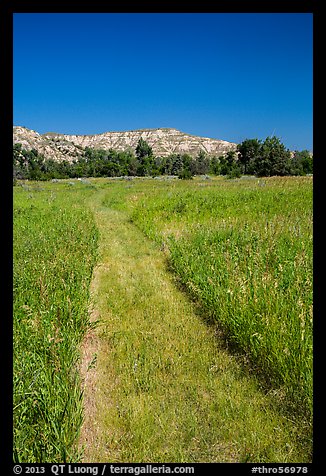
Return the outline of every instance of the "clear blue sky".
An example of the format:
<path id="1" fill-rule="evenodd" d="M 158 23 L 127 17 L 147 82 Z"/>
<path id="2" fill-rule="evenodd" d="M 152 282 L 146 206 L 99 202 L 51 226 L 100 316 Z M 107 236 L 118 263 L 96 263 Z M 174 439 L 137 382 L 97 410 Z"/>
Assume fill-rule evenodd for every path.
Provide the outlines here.
<path id="1" fill-rule="evenodd" d="M 227 13 L 132 13 L 28 14 L 18 13 L 14 15 L 14 124 L 28 127 L 42 133 L 50 131 L 71 134 L 89 134 L 145 128 L 172 127 L 191 134 L 237 142 L 250 138 L 264 139 L 274 133 L 291 150 L 312 149 L 313 43 L 313 15 L 308 13 Z"/>

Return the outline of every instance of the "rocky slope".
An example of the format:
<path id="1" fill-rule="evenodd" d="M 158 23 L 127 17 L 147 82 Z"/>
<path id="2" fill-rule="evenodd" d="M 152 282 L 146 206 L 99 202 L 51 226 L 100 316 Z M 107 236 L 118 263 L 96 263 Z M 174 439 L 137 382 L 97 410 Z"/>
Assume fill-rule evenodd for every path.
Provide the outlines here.
<path id="1" fill-rule="evenodd" d="M 114 149 L 120 151 L 128 149 L 136 150 L 135 149 L 140 138 L 143 138 L 152 147 L 154 155 L 159 156 L 166 156 L 172 153 L 186 153 L 192 156 L 196 156 L 201 149 L 209 155 L 221 155 L 225 154 L 230 150 L 236 150 L 236 144 L 222 140 L 200 137 L 184 133 L 176 129 L 170 128 L 145 129 L 121 132 L 109 132 L 93 135 L 70 135 L 54 133 L 47 133 L 42 135 L 34 131 L 21 126 L 14 126 L 13 131 L 13 139 L 14 143 L 21 143 L 24 148 L 29 150 L 34 148 L 48 158 L 52 158 L 56 160 L 61 160 L 65 159 L 71 161 L 83 153 L 86 147 L 109 149 Z"/>

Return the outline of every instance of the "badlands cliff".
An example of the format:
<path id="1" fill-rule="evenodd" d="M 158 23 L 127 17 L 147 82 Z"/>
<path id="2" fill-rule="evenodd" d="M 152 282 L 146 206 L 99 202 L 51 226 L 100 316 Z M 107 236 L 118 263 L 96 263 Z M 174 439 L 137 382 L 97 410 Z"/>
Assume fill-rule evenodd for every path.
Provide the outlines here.
<path id="1" fill-rule="evenodd" d="M 117 150 L 122 151 L 128 149 L 135 151 L 139 139 L 143 138 L 152 148 L 154 155 L 159 156 L 166 156 L 172 153 L 186 153 L 194 157 L 202 150 L 210 156 L 214 155 L 218 156 L 226 154 L 228 151 L 236 149 L 236 144 L 222 140 L 191 135 L 172 128 L 144 129 L 120 132 L 106 132 L 101 134 L 91 135 L 71 135 L 49 132 L 42 135 L 35 131 L 21 126 L 14 126 L 13 131 L 13 139 L 14 143 L 21 143 L 22 147 L 28 150 L 33 148 L 46 157 L 56 160 L 67 160 L 72 161 L 82 154 L 86 147 Z"/>

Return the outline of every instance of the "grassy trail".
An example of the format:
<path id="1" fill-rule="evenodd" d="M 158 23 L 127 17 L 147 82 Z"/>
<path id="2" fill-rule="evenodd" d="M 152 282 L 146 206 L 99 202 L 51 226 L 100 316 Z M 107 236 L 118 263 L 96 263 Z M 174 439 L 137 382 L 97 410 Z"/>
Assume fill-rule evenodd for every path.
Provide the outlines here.
<path id="1" fill-rule="evenodd" d="M 80 445 L 84 447 L 84 462 L 306 462 L 311 460 L 296 424 L 278 413 L 271 396 L 263 393 L 254 377 L 247 377 L 236 359 L 225 350 L 213 327 L 209 327 L 198 314 L 195 307 L 176 286 L 171 275 L 167 270 L 164 256 L 155 243 L 150 241 L 129 221 L 126 213 L 103 206 L 102 202 L 106 192 L 99 192 L 93 196 L 91 204 L 100 234 L 99 262 L 94 272 L 91 290 L 93 305 L 92 319 L 99 321 L 97 327 L 90 332 L 83 346 L 82 370 L 85 381 L 85 421 L 82 429 Z"/>

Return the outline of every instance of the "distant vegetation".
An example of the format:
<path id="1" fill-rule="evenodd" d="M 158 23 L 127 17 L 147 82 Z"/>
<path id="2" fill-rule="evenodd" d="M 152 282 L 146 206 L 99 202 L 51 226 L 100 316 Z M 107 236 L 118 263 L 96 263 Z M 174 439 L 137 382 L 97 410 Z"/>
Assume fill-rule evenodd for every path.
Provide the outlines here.
<path id="1" fill-rule="evenodd" d="M 242 175 L 271 176 L 305 175 L 313 173 L 313 158 L 309 151 L 305 150 L 292 153 L 285 147 L 277 137 L 273 136 L 263 141 L 256 139 L 247 139 L 237 146 L 237 151 L 230 151 L 225 155 L 211 157 L 201 150 L 195 158 L 187 154 L 171 154 L 166 157 L 158 157 L 154 156 L 152 149 L 145 140 L 140 139 L 134 154 L 131 150 L 120 152 L 110 149 L 110 150 L 87 148 L 81 156 L 73 161 L 56 161 L 52 159 L 47 159 L 35 149 L 29 150 L 23 149 L 21 144 L 15 144 L 13 148 L 13 173 L 14 179 L 44 180 L 83 177 L 151 176 L 168 175 L 175 175 L 183 179 L 189 179 L 193 176 L 206 174 L 223 175 L 233 179 Z"/>

